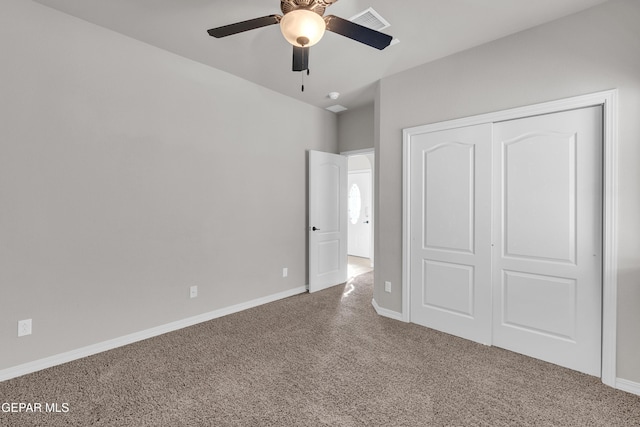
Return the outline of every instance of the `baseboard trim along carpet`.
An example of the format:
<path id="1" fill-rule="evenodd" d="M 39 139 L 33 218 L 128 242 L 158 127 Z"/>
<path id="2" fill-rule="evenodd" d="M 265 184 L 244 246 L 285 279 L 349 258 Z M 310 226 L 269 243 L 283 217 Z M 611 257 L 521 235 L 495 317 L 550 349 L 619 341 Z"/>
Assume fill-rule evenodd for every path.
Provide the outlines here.
<path id="1" fill-rule="evenodd" d="M 396 320 L 400 321 L 404 321 L 401 313 L 380 307 L 377 303 L 374 298 L 373 300 L 372 298 L 372 305 L 374 308 L 377 314 L 386 317 Z"/>
<path id="2" fill-rule="evenodd" d="M 306 285 L 289 290 L 245 302 L 169 323 L 120 337 L 59 354 L 5 369 L 0 371 L 0 382 L 69 362 L 140 341 L 218 318 L 303 293 L 307 291 Z"/>
<path id="3" fill-rule="evenodd" d="M 615 388 L 624 391 L 640 396 L 640 383 L 635 382 L 619 378 L 617 378 Z"/>

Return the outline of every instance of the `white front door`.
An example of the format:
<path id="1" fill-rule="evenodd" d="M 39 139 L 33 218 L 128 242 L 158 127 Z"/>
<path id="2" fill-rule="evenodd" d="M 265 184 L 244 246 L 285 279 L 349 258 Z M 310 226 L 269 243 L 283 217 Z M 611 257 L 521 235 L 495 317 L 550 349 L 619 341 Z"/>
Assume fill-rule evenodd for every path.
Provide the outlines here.
<path id="1" fill-rule="evenodd" d="M 435 329 L 489 345 L 491 338 L 491 204 L 491 124 L 485 124 L 458 129 L 421 134 L 414 137 L 411 150 L 410 178 L 411 182 L 410 207 L 411 228 L 410 245 L 411 321 Z"/>
<path id="2" fill-rule="evenodd" d="M 494 345 L 528 355 L 592 375 L 600 376 L 601 361 L 602 199 L 602 107 L 593 107 L 497 123 L 494 127 L 494 244 Z"/>
<path id="3" fill-rule="evenodd" d="M 365 171 L 352 171 L 348 173 L 348 254 L 359 257 L 370 258 L 371 234 L 371 172 L 367 170 Z"/>
<path id="4" fill-rule="evenodd" d="M 309 292 L 315 292 L 345 282 L 347 277 L 347 158 L 340 155 L 316 151 L 309 151 L 309 266 Z"/>

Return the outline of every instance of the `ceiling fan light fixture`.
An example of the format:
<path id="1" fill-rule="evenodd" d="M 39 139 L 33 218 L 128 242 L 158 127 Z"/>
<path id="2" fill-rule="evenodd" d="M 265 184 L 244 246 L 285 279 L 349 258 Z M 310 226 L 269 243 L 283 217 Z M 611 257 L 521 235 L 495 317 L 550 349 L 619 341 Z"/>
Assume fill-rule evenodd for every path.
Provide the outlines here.
<path id="1" fill-rule="evenodd" d="M 317 43 L 323 36 L 326 28 L 326 24 L 323 18 L 313 11 L 306 9 L 298 9 L 287 13 L 283 16 L 280 22 L 280 27 L 283 35 L 288 42 L 294 46 L 303 47 L 310 47 Z"/>

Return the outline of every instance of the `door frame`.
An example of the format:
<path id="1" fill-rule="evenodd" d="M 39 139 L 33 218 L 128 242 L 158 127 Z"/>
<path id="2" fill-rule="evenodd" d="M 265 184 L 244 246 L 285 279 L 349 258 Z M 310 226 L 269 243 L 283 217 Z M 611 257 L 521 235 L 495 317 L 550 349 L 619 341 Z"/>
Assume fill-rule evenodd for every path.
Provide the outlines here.
<path id="1" fill-rule="evenodd" d="M 370 230 L 370 266 L 374 268 L 375 258 L 375 243 L 376 211 L 375 207 L 377 203 L 375 199 L 376 195 L 375 185 L 377 172 L 375 166 L 375 148 L 368 148 L 366 149 L 360 149 L 340 152 L 340 154 L 347 157 L 347 163 L 349 157 L 358 156 L 371 156 L 370 163 L 371 161 L 371 185 L 370 192 L 372 209 L 370 215 L 370 221 L 371 225 Z"/>
<path id="2" fill-rule="evenodd" d="M 411 257 L 410 244 L 411 229 L 410 200 L 411 148 L 413 136 L 421 134 L 467 126 L 504 121 L 594 106 L 602 106 L 603 112 L 603 204 L 602 208 L 603 222 L 602 295 L 602 360 L 601 379 L 603 383 L 612 387 L 616 387 L 616 357 L 617 297 L 617 211 L 618 189 L 617 167 L 618 161 L 618 128 L 617 109 L 618 89 L 605 91 L 495 112 L 403 129 L 403 220 L 402 321 L 410 322 L 410 261 Z"/>

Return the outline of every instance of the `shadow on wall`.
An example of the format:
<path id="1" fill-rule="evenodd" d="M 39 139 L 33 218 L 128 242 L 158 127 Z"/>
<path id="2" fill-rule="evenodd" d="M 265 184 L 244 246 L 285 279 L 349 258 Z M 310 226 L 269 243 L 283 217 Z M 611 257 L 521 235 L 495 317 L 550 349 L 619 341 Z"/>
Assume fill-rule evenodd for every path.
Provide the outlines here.
<path id="1" fill-rule="evenodd" d="M 618 344 L 617 361 L 617 376 L 640 384 L 640 375 L 638 367 L 638 354 L 640 354 L 640 334 L 637 333 L 640 326 L 640 311 L 636 309 L 640 299 L 640 260 L 636 260 L 634 268 L 620 268 L 618 271 L 618 289 L 617 294 L 618 305 L 617 340 Z M 625 348 L 620 348 L 620 343 L 624 343 Z M 625 313 L 625 318 L 621 317 L 619 313 Z"/>

